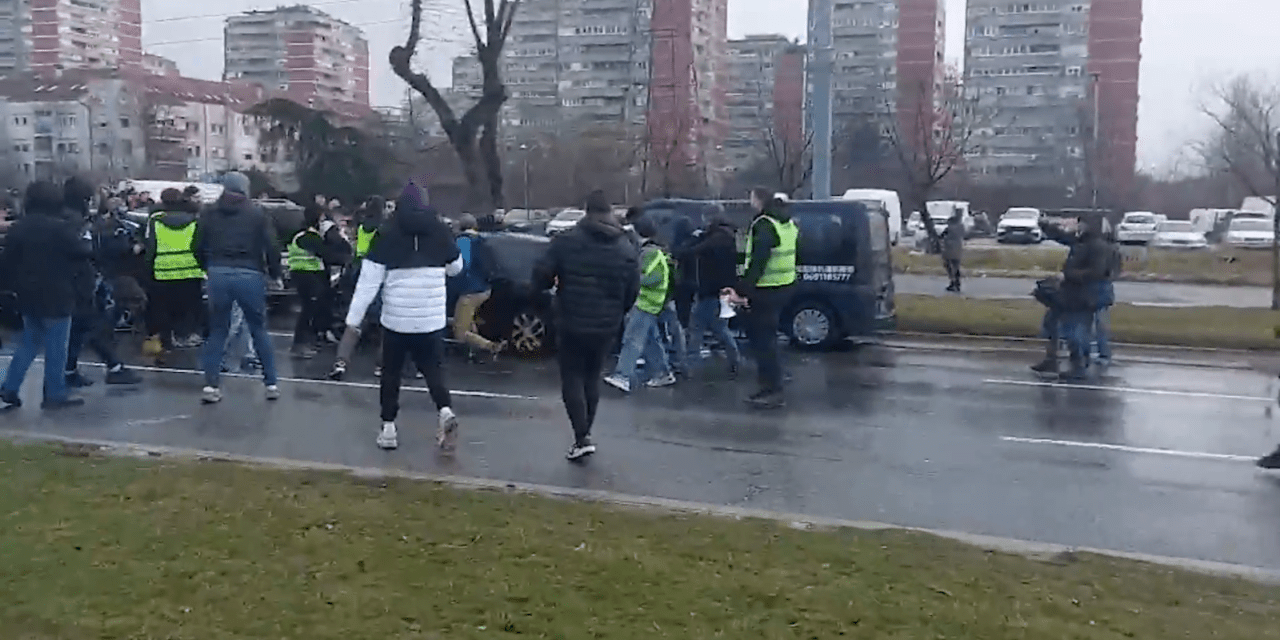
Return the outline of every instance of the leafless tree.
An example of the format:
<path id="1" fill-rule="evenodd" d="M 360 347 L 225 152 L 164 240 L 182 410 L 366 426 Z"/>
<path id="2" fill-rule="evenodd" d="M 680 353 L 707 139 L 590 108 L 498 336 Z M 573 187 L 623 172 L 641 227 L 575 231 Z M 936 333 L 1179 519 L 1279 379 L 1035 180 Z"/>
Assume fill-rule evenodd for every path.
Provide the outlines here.
<path id="1" fill-rule="evenodd" d="M 388 58 L 393 71 L 415 91 L 421 95 L 439 118 L 443 129 L 461 164 L 472 193 L 472 206 L 504 207 L 503 170 L 498 147 L 498 128 L 499 114 L 508 97 L 505 85 L 501 77 L 502 55 L 520 0 L 482 0 L 482 13 L 478 16 L 474 9 L 472 0 L 463 0 L 471 35 L 474 41 L 475 55 L 482 69 L 482 91 L 476 102 L 459 116 L 425 74 L 414 70 L 411 63 L 421 38 L 424 0 L 411 0 L 411 22 L 406 44 L 392 48 Z"/>
<path id="2" fill-rule="evenodd" d="M 1237 179 L 1251 195 L 1266 198 L 1275 210 L 1280 189 L 1280 86 L 1262 77 L 1240 75 L 1213 89 L 1201 109 L 1216 125 L 1214 134 L 1198 146 L 1199 153 L 1209 171 L 1227 171 Z M 1280 310 L 1280 240 L 1272 238 L 1272 310 Z M 1280 237 L 1280 216 L 1273 216 L 1273 228 Z"/>
<path id="3" fill-rule="evenodd" d="M 901 167 L 908 201 L 914 208 L 922 213 L 921 218 L 931 242 L 936 244 L 939 236 L 927 211 L 926 203 L 944 180 L 963 168 L 967 158 L 980 150 L 978 131 L 990 123 L 989 115 L 979 108 L 975 101 L 965 97 L 958 86 L 946 85 L 937 96 L 926 83 L 921 84 L 899 94 L 899 100 L 907 100 L 906 109 L 897 109 L 891 103 L 885 111 L 884 118 L 889 144 Z"/>

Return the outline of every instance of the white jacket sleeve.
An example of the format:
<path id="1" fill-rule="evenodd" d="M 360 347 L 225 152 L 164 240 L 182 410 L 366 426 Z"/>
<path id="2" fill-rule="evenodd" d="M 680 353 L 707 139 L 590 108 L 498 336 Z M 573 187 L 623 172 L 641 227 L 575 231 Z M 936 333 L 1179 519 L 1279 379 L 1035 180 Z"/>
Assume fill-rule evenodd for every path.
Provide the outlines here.
<path id="1" fill-rule="evenodd" d="M 464 263 L 462 258 L 460 255 L 456 260 L 446 265 L 446 275 L 450 277 L 456 276 L 461 273 L 464 267 Z"/>
<path id="2" fill-rule="evenodd" d="M 360 274 L 355 291 L 352 298 L 346 320 L 346 327 L 361 327 L 368 309 L 381 289 L 386 276 L 386 269 L 384 265 L 371 261 L 366 258 L 360 266 Z"/>

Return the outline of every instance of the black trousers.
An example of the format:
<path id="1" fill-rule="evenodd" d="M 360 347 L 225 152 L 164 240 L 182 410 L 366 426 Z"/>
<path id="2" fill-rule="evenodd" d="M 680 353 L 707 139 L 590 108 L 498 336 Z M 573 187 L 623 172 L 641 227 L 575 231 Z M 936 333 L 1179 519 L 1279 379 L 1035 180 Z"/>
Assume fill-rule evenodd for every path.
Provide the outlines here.
<path id="1" fill-rule="evenodd" d="M 596 415 L 600 396 L 599 387 L 606 361 L 610 354 L 615 340 L 614 336 L 583 335 L 566 332 L 559 335 L 557 356 L 562 386 L 562 399 L 574 432 L 576 444 L 582 444 L 590 435 Z"/>
<path id="2" fill-rule="evenodd" d="M 108 368 L 112 368 L 122 363 L 114 350 L 114 326 L 108 326 L 107 319 L 101 314 L 83 314 L 73 317 L 68 344 L 66 365 L 64 371 L 69 373 L 77 370 L 82 349 L 87 346 L 96 353 Z"/>
<path id="3" fill-rule="evenodd" d="M 961 280 L 962 276 L 961 267 L 961 261 L 958 259 L 943 259 L 944 266 L 950 281 L 950 285 L 957 288 L 961 286 Z"/>
<path id="4" fill-rule="evenodd" d="M 411 357 L 426 380 L 431 396 L 438 409 L 451 406 L 450 392 L 446 385 L 442 364 L 444 353 L 445 330 L 419 334 L 399 333 L 383 328 L 383 368 L 380 385 L 381 419 L 385 422 L 393 422 L 398 415 L 400 407 L 399 400 L 403 371 L 406 360 Z"/>
<path id="5" fill-rule="evenodd" d="M 783 388 L 783 376 L 778 339 L 781 312 L 790 300 L 791 287 L 758 289 L 750 295 L 748 312 L 745 319 L 745 329 L 750 350 L 753 358 L 756 362 L 760 392 L 780 392 Z"/>
<path id="6" fill-rule="evenodd" d="M 198 315 L 204 306 L 202 299 L 202 279 L 187 279 L 185 280 L 159 281 L 152 282 L 148 306 L 149 317 L 148 328 L 150 335 L 160 335 L 164 341 L 172 337 L 196 332 Z"/>
<path id="7" fill-rule="evenodd" d="M 293 342 L 294 346 L 301 346 L 315 343 L 318 336 L 330 328 L 328 314 L 324 306 L 325 302 L 328 298 L 330 288 L 328 275 L 324 272 L 298 272 L 290 275 L 295 286 L 300 304 L 300 308 L 295 325 Z"/>

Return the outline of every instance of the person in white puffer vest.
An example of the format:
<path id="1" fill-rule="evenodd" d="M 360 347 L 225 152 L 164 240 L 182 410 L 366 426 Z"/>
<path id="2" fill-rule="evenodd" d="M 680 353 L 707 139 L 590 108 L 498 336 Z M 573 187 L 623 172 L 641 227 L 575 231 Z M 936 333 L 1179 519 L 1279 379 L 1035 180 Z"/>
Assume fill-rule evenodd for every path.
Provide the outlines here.
<path id="1" fill-rule="evenodd" d="M 451 407 L 451 399 L 442 367 L 447 319 L 447 278 L 462 272 L 463 262 L 450 229 L 429 205 L 427 190 L 410 181 L 397 201 L 394 216 L 384 223 L 363 262 L 346 320 L 346 327 L 359 327 L 378 292 L 382 294 L 381 325 L 385 328 L 383 342 L 383 371 L 380 388 L 382 428 L 377 439 L 378 447 L 394 450 L 398 445 L 396 419 L 398 415 L 401 380 L 406 358 L 411 357 L 424 377 L 439 413 L 437 445 L 448 453 L 456 447 L 457 418 Z"/>

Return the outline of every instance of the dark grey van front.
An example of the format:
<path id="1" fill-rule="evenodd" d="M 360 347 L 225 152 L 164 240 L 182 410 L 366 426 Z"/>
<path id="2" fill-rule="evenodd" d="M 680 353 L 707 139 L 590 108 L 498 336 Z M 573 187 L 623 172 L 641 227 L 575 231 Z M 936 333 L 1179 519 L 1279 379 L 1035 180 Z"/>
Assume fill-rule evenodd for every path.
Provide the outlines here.
<path id="1" fill-rule="evenodd" d="M 847 338 L 869 336 L 894 326 L 895 314 L 888 216 L 883 210 L 869 209 L 863 203 L 851 201 L 803 201 L 791 202 L 790 212 L 799 230 L 797 265 L 798 278 L 791 302 L 782 315 L 780 329 L 798 346 L 810 348 L 828 348 Z M 645 205 L 644 212 L 659 228 L 659 240 L 668 246 L 682 239 L 673 237 L 689 227 L 701 227 L 712 212 L 722 209 L 737 225 L 740 260 L 745 254 L 746 232 L 754 215 L 746 201 L 658 200 Z"/>

